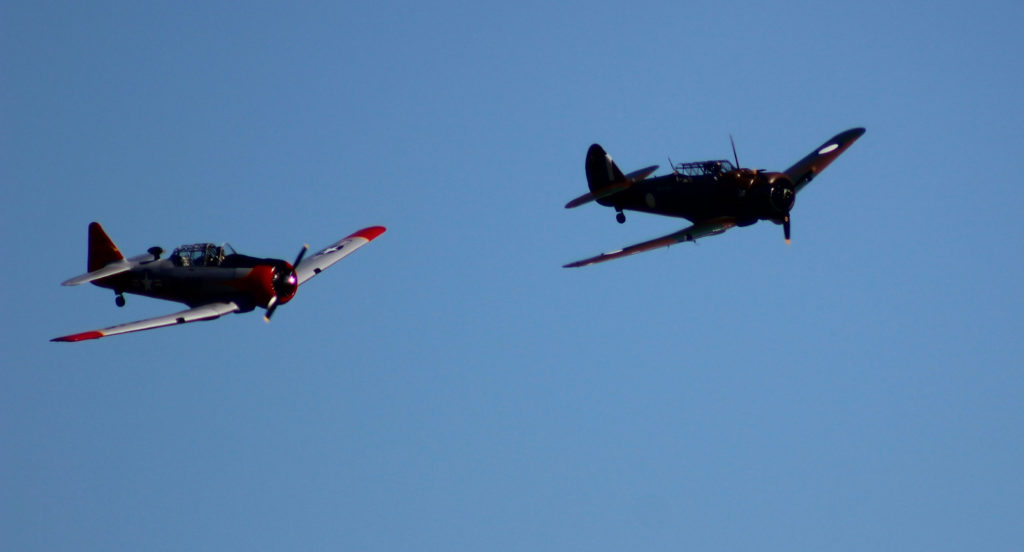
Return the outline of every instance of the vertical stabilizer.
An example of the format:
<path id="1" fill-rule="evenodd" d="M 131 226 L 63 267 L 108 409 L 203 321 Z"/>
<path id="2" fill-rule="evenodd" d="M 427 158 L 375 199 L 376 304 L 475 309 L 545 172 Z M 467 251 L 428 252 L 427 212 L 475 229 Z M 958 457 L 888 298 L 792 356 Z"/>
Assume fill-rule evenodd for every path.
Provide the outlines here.
<path id="1" fill-rule="evenodd" d="M 98 222 L 91 222 L 88 228 L 89 239 L 88 244 L 88 251 L 87 270 L 90 272 L 97 270 L 113 262 L 125 259 L 123 255 L 105 232 L 102 227 Z"/>
<path id="2" fill-rule="evenodd" d="M 585 168 L 589 187 L 592 193 L 597 195 L 611 185 L 616 184 L 622 184 L 626 182 L 625 176 L 611 158 L 599 144 L 593 144 L 589 149 L 586 157 Z"/>

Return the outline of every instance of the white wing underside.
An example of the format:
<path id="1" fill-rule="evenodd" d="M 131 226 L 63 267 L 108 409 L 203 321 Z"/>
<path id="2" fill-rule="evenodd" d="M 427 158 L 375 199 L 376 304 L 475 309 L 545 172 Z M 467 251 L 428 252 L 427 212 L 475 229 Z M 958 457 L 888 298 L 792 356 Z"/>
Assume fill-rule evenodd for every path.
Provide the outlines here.
<path id="1" fill-rule="evenodd" d="M 360 230 L 326 247 L 301 261 L 295 270 L 300 285 L 307 281 L 361 247 L 365 245 L 385 231 L 385 227 L 375 226 Z"/>
<path id="2" fill-rule="evenodd" d="M 51 340 L 53 341 L 74 342 L 163 327 L 199 321 L 212 320 L 227 314 L 239 311 L 240 307 L 235 302 L 219 302 L 199 306 L 175 313 L 117 325 L 106 328 L 59 337 Z"/>
<path id="3" fill-rule="evenodd" d="M 590 258 L 566 264 L 564 268 L 580 267 L 607 261 L 663 247 L 667 247 L 679 243 L 696 240 L 705 237 L 722 233 L 736 225 L 736 221 L 728 217 L 723 217 L 695 224 L 674 233 L 661 237 L 629 246 L 619 250 L 601 254 Z"/>

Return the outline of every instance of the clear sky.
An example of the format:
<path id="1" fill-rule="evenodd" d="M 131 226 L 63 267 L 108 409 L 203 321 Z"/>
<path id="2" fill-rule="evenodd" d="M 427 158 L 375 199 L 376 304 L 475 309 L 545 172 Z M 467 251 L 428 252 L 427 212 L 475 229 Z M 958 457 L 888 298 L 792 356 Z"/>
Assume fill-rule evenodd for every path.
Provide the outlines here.
<path id="1" fill-rule="evenodd" d="M 0 217 L 4 319 L 0 339 L 0 550 L 1020 550 L 1024 545 L 1024 343 L 1019 313 L 1024 306 L 1024 182 L 1021 177 L 1024 7 L 1018 2 L 524 2 L 3 2 L 0 6 Z M 229 242 L 242 253 L 292 259 L 304 242 L 317 249 L 367 225 L 383 224 L 389 231 L 306 286 L 265 325 L 259 313 L 76 344 L 49 343 L 49 338 L 175 311 L 179 305 L 131 296 L 120 310 L 107 289 L 58 285 L 85 270 L 86 227 L 99 220 L 126 255 L 200 241 Z M 634 213 L 619 226 L 612 210 L 591 205 L 567 212 L 564 203 L 587 190 L 582 163 L 589 144 L 600 142 L 626 171 L 657 163 L 730 157 L 730 132 L 745 166 L 781 170 L 838 132 L 859 125 L 868 132 L 797 198 L 790 247 L 777 226 L 765 222 L 706 240 L 576 270 L 563 263 L 678 230 L 686 221 Z"/>

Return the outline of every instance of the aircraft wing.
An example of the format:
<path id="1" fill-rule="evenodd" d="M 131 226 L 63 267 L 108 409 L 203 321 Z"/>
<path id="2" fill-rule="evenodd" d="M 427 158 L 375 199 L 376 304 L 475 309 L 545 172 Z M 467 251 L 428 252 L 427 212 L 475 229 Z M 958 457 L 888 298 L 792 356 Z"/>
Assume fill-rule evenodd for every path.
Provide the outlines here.
<path id="1" fill-rule="evenodd" d="M 855 128 L 843 132 L 833 137 L 784 172 L 793 183 L 797 192 L 807 185 L 817 174 L 821 172 L 867 131 L 863 128 Z"/>
<path id="2" fill-rule="evenodd" d="M 672 245 L 722 233 L 736 225 L 735 219 L 728 217 L 722 217 L 695 224 L 672 234 L 630 246 L 619 250 L 601 254 L 597 256 L 563 265 L 563 268 L 580 267 L 611 260 L 655 249 Z"/>
<path id="3" fill-rule="evenodd" d="M 128 271 L 132 268 L 132 263 L 124 260 L 119 260 L 111 263 L 97 270 L 80 275 L 65 281 L 60 285 L 69 286 L 74 286 L 94 281 Z"/>
<path id="4" fill-rule="evenodd" d="M 74 342 L 139 331 L 192 322 L 216 319 L 223 315 L 242 310 L 235 302 L 219 302 L 199 306 L 176 313 L 119 325 L 101 329 L 73 334 L 52 339 L 55 342 Z"/>
<path id="5" fill-rule="evenodd" d="M 302 284 L 337 262 L 357 249 L 365 245 L 386 231 L 384 226 L 373 226 L 358 231 L 336 242 L 301 261 L 295 269 L 299 284 Z"/>

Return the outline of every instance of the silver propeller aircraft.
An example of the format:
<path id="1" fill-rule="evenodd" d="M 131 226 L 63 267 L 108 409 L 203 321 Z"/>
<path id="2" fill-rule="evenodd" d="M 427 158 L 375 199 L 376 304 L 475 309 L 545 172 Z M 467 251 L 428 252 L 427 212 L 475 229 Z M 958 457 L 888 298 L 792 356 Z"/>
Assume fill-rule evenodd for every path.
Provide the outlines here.
<path id="1" fill-rule="evenodd" d="M 373 226 L 357 231 L 304 259 L 308 246 L 303 246 L 293 263 L 278 259 L 253 257 L 236 253 L 228 244 L 219 245 L 204 243 L 179 246 L 166 258 L 160 258 L 164 251 L 158 247 L 151 247 L 146 254 L 126 259 L 97 222 L 89 224 L 87 273 L 67 280 L 62 285 L 71 286 L 89 283 L 112 290 L 116 293 L 115 304 L 125 306 L 124 292 L 183 303 L 190 308 L 177 313 L 55 338 L 50 341 L 74 342 L 192 322 L 215 319 L 228 313 L 252 311 L 257 307 L 266 309 L 265 318 L 268 322 L 278 307 L 290 301 L 296 293 L 299 286 L 386 231 L 383 226 Z"/>

